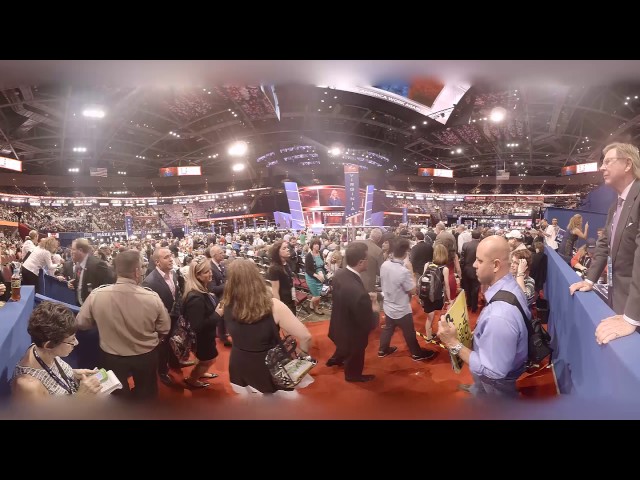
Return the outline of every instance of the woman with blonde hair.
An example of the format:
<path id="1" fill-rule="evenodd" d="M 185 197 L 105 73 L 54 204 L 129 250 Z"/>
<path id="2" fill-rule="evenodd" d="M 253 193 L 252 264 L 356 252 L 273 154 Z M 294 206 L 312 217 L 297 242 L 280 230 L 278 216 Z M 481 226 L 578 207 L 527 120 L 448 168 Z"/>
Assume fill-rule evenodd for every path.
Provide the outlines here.
<path id="1" fill-rule="evenodd" d="M 431 268 L 435 265 L 436 275 L 441 276 L 444 291 L 444 295 L 440 298 L 437 298 L 434 302 L 430 302 L 429 299 L 423 300 L 423 310 L 428 316 L 425 327 L 425 333 L 428 340 L 433 338 L 432 328 L 435 312 L 443 309 L 445 304 L 451 301 L 451 288 L 448 263 L 449 261 L 449 252 L 443 244 L 437 244 L 434 246 L 433 263 L 427 262 L 424 267 L 423 276 Z"/>
<path id="2" fill-rule="evenodd" d="M 564 254 L 569 257 L 573 257 L 573 250 L 576 242 L 578 238 L 585 240 L 587 239 L 589 225 L 588 221 L 584 226 L 584 233 L 582 230 L 582 217 L 580 214 L 576 214 L 572 216 L 567 227 L 567 233 L 568 237 L 565 243 L 565 247 Z"/>
<path id="3" fill-rule="evenodd" d="M 297 339 L 299 348 L 307 357 L 311 342 L 311 334 L 284 303 L 272 296 L 267 287 L 254 262 L 242 259 L 238 259 L 229 266 L 222 300 L 216 312 L 224 318 L 229 332 L 234 339 L 229 362 L 230 383 L 239 387 L 250 387 L 262 393 L 273 393 L 280 389 L 274 383 L 265 362 L 267 352 L 281 341 L 279 330 L 282 329 Z"/>
<path id="4" fill-rule="evenodd" d="M 52 263 L 52 256 L 57 250 L 59 246 L 58 240 L 54 237 L 46 237 L 41 240 L 38 245 L 29 256 L 22 266 L 22 285 L 32 285 L 36 287 L 36 293 L 40 293 L 38 278 L 40 269 L 45 269 L 45 273 L 53 275 L 57 266 Z"/>
<path id="5" fill-rule="evenodd" d="M 214 296 L 208 292 L 207 286 L 212 280 L 211 262 L 204 256 L 197 256 L 190 264 L 186 278 L 183 299 L 182 312 L 186 320 L 194 331 L 196 335 L 196 349 L 194 353 L 198 361 L 189 377 L 185 377 L 184 381 L 189 386 L 195 388 L 209 387 L 209 383 L 200 381 L 201 378 L 215 379 L 218 375 L 207 371 L 214 361 L 218 354 L 215 342 L 217 324 L 221 320 L 216 311 L 216 302 Z"/>

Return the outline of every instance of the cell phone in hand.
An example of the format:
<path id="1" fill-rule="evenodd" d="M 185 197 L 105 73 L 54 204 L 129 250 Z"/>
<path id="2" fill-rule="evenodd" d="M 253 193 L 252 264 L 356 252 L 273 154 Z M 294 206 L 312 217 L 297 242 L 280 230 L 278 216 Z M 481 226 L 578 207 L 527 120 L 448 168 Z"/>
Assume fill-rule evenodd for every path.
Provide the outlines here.
<path id="1" fill-rule="evenodd" d="M 107 371 L 104 369 L 100 369 L 93 375 L 102 383 L 106 381 L 107 381 L 108 377 Z"/>

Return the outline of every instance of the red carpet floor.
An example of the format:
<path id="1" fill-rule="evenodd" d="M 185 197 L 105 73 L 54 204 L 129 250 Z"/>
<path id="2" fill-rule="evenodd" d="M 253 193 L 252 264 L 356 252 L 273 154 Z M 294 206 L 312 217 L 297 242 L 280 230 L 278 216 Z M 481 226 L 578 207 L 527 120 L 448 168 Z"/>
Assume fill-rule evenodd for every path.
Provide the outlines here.
<path id="1" fill-rule="evenodd" d="M 320 362 L 311 372 L 315 382 L 298 391 L 298 396 L 288 409 L 297 408 L 301 399 L 306 406 L 314 405 L 324 410 L 318 417 L 352 418 L 413 418 L 422 412 L 429 416 L 429 412 L 441 405 L 453 408 L 470 397 L 468 393 L 457 390 L 459 383 L 472 384 L 472 379 L 466 364 L 460 374 L 454 374 L 447 351 L 418 339 L 421 346 L 439 352 L 434 360 L 418 362 L 412 360 L 400 330 L 396 329 L 391 344 L 399 347 L 396 353 L 382 359 L 377 357 L 380 328 L 371 334 L 366 352 L 364 373 L 377 375 L 373 381 L 366 383 L 346 383 L 342 367 L 325 367 L 326 361 L 334 351 L 334 346 L 327 336 L 329 321 L 318 321 L 306 323 L 313 336 L 313 346 L 310 353 Z M 184 407 L 194 401 L 201 407 L 208 405 L 215 406 L 221 402 L 228 405 L 242 400 L 242 396 L 235 394 L 229 382 L 228 371 L 229 349 L 219 345 L 220 354 L 210 371 L 217 373 L 219 377 L 211 381 L 208 388 L 192 390 L 180 387 L 172 388 L 160 384 L 160 398 Z M 522 395 L 538 397 L 555 396 L 555 384 L 551 370 L 546 368 L 531 378 L 521 378 L 519 385 Z M 412 305 L 416 330 L 424 334 L 426 316 L 415 300 Z M 191 369 L 185 368 L 182 372 L 172 371 L 171 376 L 177 381 Z M 255 418 L 272 418 L 265 413 L 256 412 Z M 475 327 L 477 315 L 471 314 L 471 328 Z M 437 313 L 432 330 L 437 331 Z M 298 415 L 305 417 L 310 413 L 306 411 Z M 296 412 L 290 411 L 291 416 L 296 416 Z M 397 410 L 400 404 L 403 410 Z M 286 417 L 290 415 L 280 411 Z"/>

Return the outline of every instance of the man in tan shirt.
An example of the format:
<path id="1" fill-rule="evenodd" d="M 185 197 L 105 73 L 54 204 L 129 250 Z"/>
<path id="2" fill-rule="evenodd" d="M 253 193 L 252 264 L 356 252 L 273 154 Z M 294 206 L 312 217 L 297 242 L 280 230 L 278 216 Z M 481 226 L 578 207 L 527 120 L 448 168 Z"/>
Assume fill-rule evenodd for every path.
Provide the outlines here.
<path id="1" fill-rule="evenodd" d="M 97 325 L 100 337 L 100 353 L 101 367 L 114 372 L 123 385 L 123 389 L 114 393 L 140 400 L 156 398 L 158 393 L 156 370 L 158 362 L 158 347 L 160 338 L 168 333 L 170 328 L 170 319 L 166 309 L 157 293 L 149 289 L 139 286 L 142 276 L 142 266 L 138 250 L 128 250 L 119 254 L 115 261 L 117 280 L 115 284 L 103 286 L 93 290 L 86 300 L 77 316 L 77 322 L 79 330 L 85 330 Z M 130 373 L 133 377 L 135 389 L 131 392 L 127 380 Z"/>

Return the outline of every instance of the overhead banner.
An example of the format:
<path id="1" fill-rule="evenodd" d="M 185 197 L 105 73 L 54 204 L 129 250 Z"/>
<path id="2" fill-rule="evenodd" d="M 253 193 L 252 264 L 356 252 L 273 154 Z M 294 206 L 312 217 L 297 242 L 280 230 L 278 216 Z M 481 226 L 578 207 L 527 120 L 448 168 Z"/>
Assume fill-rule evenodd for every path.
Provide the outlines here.
<path id="1" fill-rule="evenodd" d="M 133 218 L 130 214 L 126 214 L 128 215 L 125 215 L 125 227 L 127 239 L 129 239 L 132 235 L 133 237 Z"/>
<path id="2" fill-rule="evenodd" d="M 345 219 L 357 214 L 360 209 L 359 184 L 359 168 L 355 165 L 344 165 L 345 181 L 345 195 L 346 199 L 345 212 Z"/>
<path id="3" fill-rule="evenodd" d="M 374 190 L 374 185 L 367 185 L 366 190 L 365 202 L 364 213 L 364 225 L 366 226 L 371 225 L 371 219 L 373 202 Z"/>
<path id="4" fill-rule="evenodd" d="M 468 315 L 465 291 L 462 290 L 453 303 L 447 312 L 444 318 L 447 322 L 453 322 L 456 328 L 459 341 L 467 348 L 472 349 L 472 344 L 473 338 L 468 319 Z M 450 354 L 451 358 L 452 367 L 455 373 L 460 373 L 463 363 L 463 361 L 456 355 Z"/>
<path id="5" fill-rule="evenodd" d="M 0 168 L 3 168 L 16 171 L 22 171 L 22 161 L 5 157 L 0 157 Z"/>
<path id="6" fill-rule="evenodd" d="M 305 222 L 303 214 L 299 190 L 296 182 L 284 182 L 285 190 L 289 206 L 291 218 L 291 227 L 297 230 L 303 230 L 305 227 Z"/>

